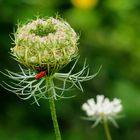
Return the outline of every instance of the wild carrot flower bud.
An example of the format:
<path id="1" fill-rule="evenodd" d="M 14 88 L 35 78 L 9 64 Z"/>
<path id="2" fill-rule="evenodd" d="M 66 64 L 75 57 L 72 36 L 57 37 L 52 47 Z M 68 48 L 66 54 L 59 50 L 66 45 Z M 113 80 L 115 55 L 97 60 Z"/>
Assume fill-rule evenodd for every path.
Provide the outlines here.
<path id="1" fill-rule="evenodd" d="M 121 100 L 120 100 L 116 98 L 113 99 L 113 101 L 109 101 L 109 99 L 104 97 L 104 95 L 97 95 L 96 100 L 96 101 L 92 98 L 88 100 L 87 101 L 87 102 L 82 105 L 82 108 L 86 113 L 88 117 L 88 119 L 95 121 L 95 122 L 94 126 L 98 124 L 101 121 L 108 121 L 108 120 L 112 122 L 116 127 L 117 125 L 115 121 L 115 118 L 117 118 L 119 113 L 122 111 L 122 107 Z"/>
<path id="2" fill-rule="evenodd" d="M 36 103 L 39 105 L 38 100 L 42 98 L 47 99 L 54 98 L 52 99 L 62 98 L 66 98 L 63 91 L 68 91 L 75 86 L 77 88 L 83 92 L 83 89 L 81 83 L 92 79 L 97 75 L 99 71 L 93 75 L 89 75 L 89 68 L 85 59 L 83 66 L 81 70 L 75 73 L 73 73 L 79 58 L 75 59 L 75 61 L 73 65 L 68 72 L 64 73 L 57 72 L 61 69 L 76 57 L 78 54 L 77 42 L 79 37 L 71 27 L 68 23 L 61 19 L 50 17 L 46 19 L 45 18 L 33 20 L 21 26 L 19 25 L 17 30 L 14 35 L 15 35 L 15 46 L 11 49 L 13 57 L 22 64 L 27 67 L 27 69 L 21 68 L 23 67 L 19 65 L 21 72 L 17 73 L 7 70 L 6 69 L 7 73 L 0 72 L 9 78 L 13 81 L 9 83 L 3 81 L 3 84 L 1 84 L 5 89 L 18 95 L 22 99 L 26 100 L 32 97 L 34 98 Z M 49 96 L 50 91 L 52 92 L 51 97 Z"/>
<path id="3" fill-rule="evenodd" d="M 42 71 L 46 70 L 47 71 L 47 75 L 52 75 L 59 70 L 69 63 L 78 53 L 77 42 L 79 37 L 78 36 L 68 23 L 61 19 L 50 17 L 51 18 L 45 19 L 39 19 L 33 20 L 24 25 L 18 27 L 17 31 L 15 34 L 15 47 L 11 49 L 12 53 L 20 63 L 21 63 L 27 67 L 39 72 Z"/>

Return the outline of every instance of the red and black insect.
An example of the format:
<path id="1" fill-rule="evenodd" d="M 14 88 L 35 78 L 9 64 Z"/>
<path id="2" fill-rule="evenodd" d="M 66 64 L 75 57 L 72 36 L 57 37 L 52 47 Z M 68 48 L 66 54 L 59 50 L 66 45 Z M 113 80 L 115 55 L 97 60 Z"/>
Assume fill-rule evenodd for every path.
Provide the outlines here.
<path id="1" fill-rule="evenodd" d="M 39 72 L 35 77 L 37 81 L 38 80 L 40 79 L 44 76 L 46 76 L 47 72 L 45 71 L 47 70 Z"/>

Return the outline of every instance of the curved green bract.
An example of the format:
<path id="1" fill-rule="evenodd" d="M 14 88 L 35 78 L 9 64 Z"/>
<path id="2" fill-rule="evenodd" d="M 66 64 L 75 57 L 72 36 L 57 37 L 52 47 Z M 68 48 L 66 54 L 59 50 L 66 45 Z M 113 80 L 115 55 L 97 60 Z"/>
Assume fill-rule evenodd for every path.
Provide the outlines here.
<path id="1" fill-rule="evenodd" d="M 8 70 L 7 69 L 7 73 L 0 72 L 12 80 L 10 83 L 6 82 L 2 81 L 4 82 L 0 85 L 3 87 L 7 90 L 14 93 L 18 95 L 21 99 L 26 100 L 32 97 L 33 97 L 35 101 L 39 106 L 38 100 L 43 98 L 44 99 L 54 98 L 55 100 L 59 98 L 68 98 L 76 96 L 65 96 L 64 93 L 65 91 L 69 91 L 74 87 L 76 87 L 77 88 L 83 92 L 83 89 L 81 83 L 89 80 L 94 78 L 98 73 L 100 69 L 99 68 L 98 72 L 92 75 L 89 75 L 89 69 L 85 59 L 85 61 L 84 64 L 82 68 L 79 72 L 75 73 L 73 73 L 75 67 L 77 63 L 78 59 L 77 59 L 71 68 L 69 72 L 65 73 L 56 73 L 52 76 L 49 77 L 47 76 L 42 77 L 40 80 L 36 80 L 35 77 L 36 73 L 33 71 L 29 69 L 28 70 L 24 69 L 19 65 L 21 72 L 17 73 L 12 72 Z M 47 95 L 51 91 L 53 91 L 51 97 Z M 47 84 L 49 84 L 50 78 L 51 80 L 51 86 Z M 55 82 L 59 83 L 59 85 L 56 85 Z"/>

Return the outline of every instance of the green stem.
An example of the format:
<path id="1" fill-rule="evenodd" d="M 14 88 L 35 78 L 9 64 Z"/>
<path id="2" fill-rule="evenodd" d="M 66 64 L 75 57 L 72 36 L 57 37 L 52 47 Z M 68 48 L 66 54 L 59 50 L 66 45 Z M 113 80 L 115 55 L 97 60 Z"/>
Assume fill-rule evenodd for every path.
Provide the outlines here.
<path id="1" fill-rule="evenodd" d="M 50 107 L 51 115 L 53 123 L 55 133 L 56 137 L 56 140 L 61 140 L 61 133 L 60 132 L 58 123 L 57 118 L 56 112 L 54 99 L 53 96 L 55 94 L 54 91 L 55 93 L 53 86 L 54 88 L 53 84 L 53 80 L 51 78 L 47 79 L 48 90 L 50 88 L 51 88 L 48 92 L 50 99 L 49 98 Z"/>
<path id="2" fill-rule="evenodd" d="M 106 135 L 107 139 L 108 140 L 112 140 L 111 135 L 109 130 L 108 123 L 105 119 L 103 122 L 103 123 Z"/>

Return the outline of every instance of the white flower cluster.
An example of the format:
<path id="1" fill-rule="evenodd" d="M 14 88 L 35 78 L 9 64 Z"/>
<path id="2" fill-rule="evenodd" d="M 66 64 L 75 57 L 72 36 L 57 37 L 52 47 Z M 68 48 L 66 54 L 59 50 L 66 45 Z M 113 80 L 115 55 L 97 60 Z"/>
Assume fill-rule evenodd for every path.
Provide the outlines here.
<path id="1" fill-rule="evenodd" d="M 82 105 L 82 109 L 86 112 L 87 116 L 92 120 L 99 121 L 106 120 L 110 120 L 114 122 L 112 123 L 116 123 L 114 121 L 114 117 L 115 119 L 122 110 L 122 107 L 121 100 L 120 100 L 116 98 L 113 99 L 113 101 L 111 101 L 107 98 L 104 97 L 104 95 L 98 95 L 97 94 L 96 101 L 92 98 L 88 100 L 87 101 L 87 102 Z"/>

